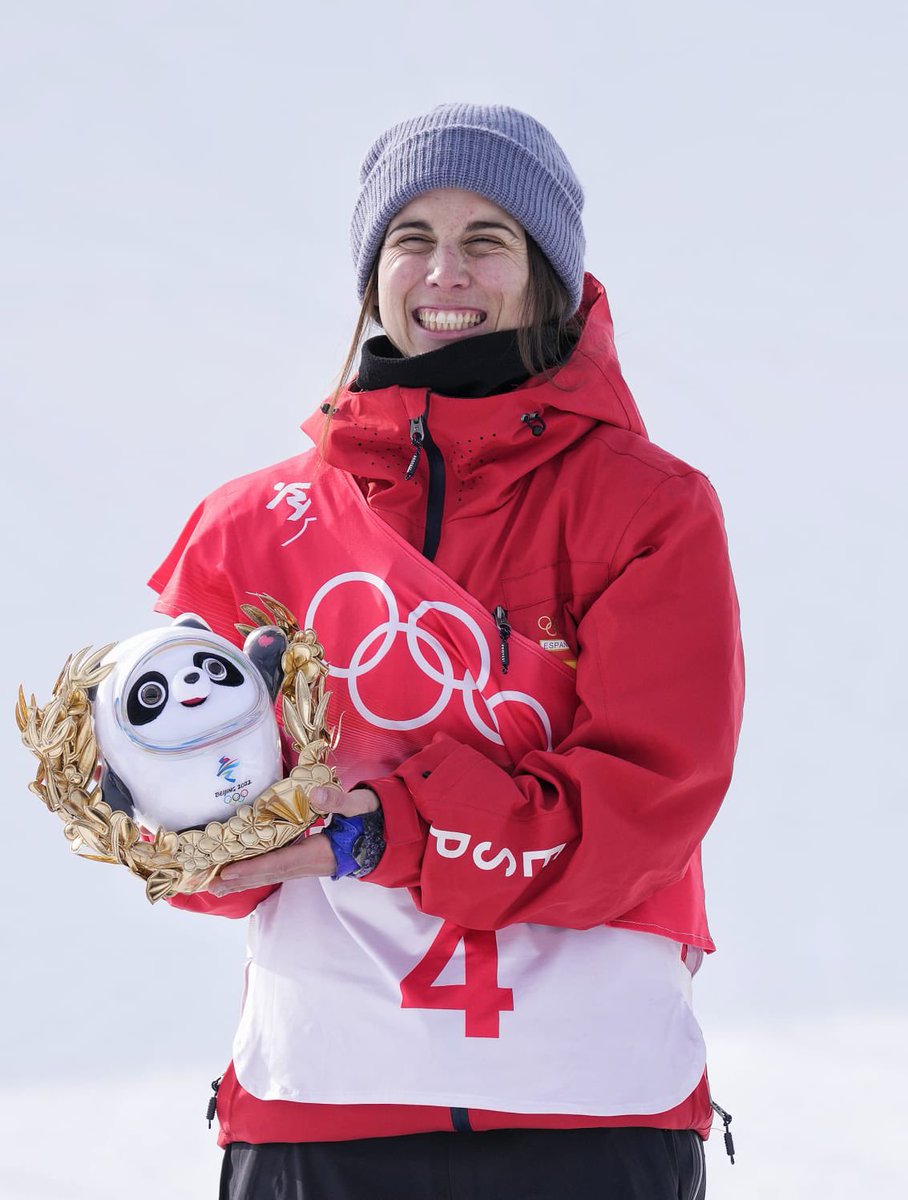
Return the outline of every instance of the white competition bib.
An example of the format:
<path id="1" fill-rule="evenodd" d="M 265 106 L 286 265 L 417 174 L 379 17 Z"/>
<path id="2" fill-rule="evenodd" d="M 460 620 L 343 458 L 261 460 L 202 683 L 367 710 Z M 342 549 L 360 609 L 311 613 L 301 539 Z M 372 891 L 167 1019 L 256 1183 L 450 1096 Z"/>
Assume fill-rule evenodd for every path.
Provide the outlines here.
<path id="1" fill-rule="evenodd" d="M 233 1051 L 238 1082 L 257 1098 L 322 1103 L 401 1103 L 524 1112 L 613 1115 L 658 1113 L 676 1106 L 696 1088 L 705 1067 L 705 1045 L 690 1006 L 690 977 L 676 942 L 651 934 L 609 927 L 578 931 L 524 924 L 494 932 L 466 931 L 417 911 L 408 893 L 349 879 L 338 881 L 299 880 L 286 883 L 258 908 L 252 919 L 246 1002 Z"/>

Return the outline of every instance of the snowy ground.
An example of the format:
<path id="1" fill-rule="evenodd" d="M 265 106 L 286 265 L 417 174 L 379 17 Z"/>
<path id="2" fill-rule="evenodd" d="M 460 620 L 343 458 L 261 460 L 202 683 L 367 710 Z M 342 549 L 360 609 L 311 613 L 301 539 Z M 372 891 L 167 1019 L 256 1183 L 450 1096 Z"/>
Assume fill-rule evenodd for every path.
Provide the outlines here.
<path id="1" fill-rule="evenodd" d="M 733 1113 L 738 1159 L 733 1168 L 726 1160 L 721 1137 L 715 1133 L 708 1145 L 710 1200 L 852 1200 L 856 1194 L 879 1200 L 899 1200 L 908 1194 L 908 1164 L 901 1135 L 905 1123 L 904 1082 L 908 1075 L 908 1018 L 868 1016 L 711 1035 L 712 1086 L 718 1102 Z M 0 1119 L 6 1135 L 0 1170 L 0 1192 L 8 1200 L 146 1200 L 202 1200 L 216 1195 L 219 1153 L 203 1118 L 209 1083 L 204 1069 L 168 1074 L 139 1072 L 108 1082 L 34 1086 L 0 1091 Z"/>

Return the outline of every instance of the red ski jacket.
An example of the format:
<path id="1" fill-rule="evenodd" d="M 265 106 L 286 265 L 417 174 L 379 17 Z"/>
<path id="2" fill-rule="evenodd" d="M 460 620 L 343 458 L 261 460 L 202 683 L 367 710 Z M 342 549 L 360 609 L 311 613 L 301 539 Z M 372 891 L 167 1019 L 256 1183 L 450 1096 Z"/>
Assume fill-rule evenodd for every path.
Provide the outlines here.
<path id="1" fill-rule="evenodd" d="M 615 354 L 610 313 L 602 285 L 586 277 L 583 335 L 570 358 L 551 378 L 537 375 L 512 392 L 475 399 L 443 397 L 424 388 L 346 389 L 329 415 L 318 411 L 304 426 L 329 464 L 351 475 L 374 513 L 418 550 L 430 545 L 436 566 L 520 634 L 575 669 L 577 704 L 569 736 L 550 751 L 533 750 L 510 770 L 443 732 L 385 777 L 371 780 L 385 812 L 387 850 L 365 883 L 408 889 L 421 910 L 471 929 L 497 929 L 521 921 L 581 929 L 607 923 L 664 935 L 704 951 L 714 949 L 705 920 L 699 848 L 729 785 L 742 708 L 743 674 L 737 607 L 720 507 L 705 476 L 650 443 Z M 221 1099 L 222 1140 L 266 1141 L 361 1136 L 451 1127 L 445 1110 L 406 1105 L 355 1105 L 335 1117 L 326 1106 L 255 1100 L 228 1073 Z M 467 854 L 454 861 L 426 853 L 429 828 L 468 831 L 473 820 L 491 846 L 565 844 L 557 859 L 518 891 L 497 871 L 476 871 Z M 225 634 L 239 615 L 227 592 L 172 580 L 195 529 L 195 517 L 150 584 L 164 593 L 159 608 L 171 613 L 193 606 Z M 704 1083 L 682 1106 L 654 1117 L 590 1117 L 588 1123 L 708 1128 L 709 1102 Z M 181 907 L 244 916 L 269 892 L 261 889 L 219 901 L 205 896 L 178 900 Z M 586 1118 L 470 1112 L 474 1127 L 587 1123 Z M 409 479 L 416 427 L 426 436 Z M 240 480 L 223 490 L 233 504 L 246 485 Z"/>

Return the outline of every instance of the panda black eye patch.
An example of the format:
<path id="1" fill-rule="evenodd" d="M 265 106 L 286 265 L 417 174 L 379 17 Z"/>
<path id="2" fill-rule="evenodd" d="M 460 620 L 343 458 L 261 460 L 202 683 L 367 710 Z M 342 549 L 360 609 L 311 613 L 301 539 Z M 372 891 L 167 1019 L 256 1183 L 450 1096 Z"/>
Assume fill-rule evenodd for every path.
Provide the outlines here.
<path id="1" fill-rule="evenodd" d="M 235 665 L 223 656 L 210 652 L 202 651 L 193 654 L 193 664 L 197 667 L 205 670 L 212 682 L 221 686 L 234 687 L 242 686 L 246 678 Z"/>
<path id="2" fill-rule="evenodd" d="M 158 716 L 166 704 L 169 690 L 166 678 L 160 672 L 150 671 L 145 673 L 136 680 L 129 692 L 126 705 L 126 713 L 129 723 L 134 726 L 140 726 L 151 722 Z"/>

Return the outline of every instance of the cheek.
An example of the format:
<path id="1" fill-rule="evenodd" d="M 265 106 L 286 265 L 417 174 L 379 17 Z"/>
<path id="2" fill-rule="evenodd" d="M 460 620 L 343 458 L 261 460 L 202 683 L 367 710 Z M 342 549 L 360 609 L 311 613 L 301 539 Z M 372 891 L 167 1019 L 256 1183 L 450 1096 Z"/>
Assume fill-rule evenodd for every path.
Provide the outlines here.
<path id="1" fill-rule="evenodd" d="M 419 272 L 419 262 L 411 255 L 400 255 L 392 252 L 382 257 L 379 263 L 378 285 L 380 290 L 385 290 L 393 293 L 397 293 L 410 286 L 417 277 Z"/>
<path id="2" fill-rule="evenodd" d="M 408 264 L 404 261 L 391 259 L 379 264 L 378 301 L 379 310 L 384 319 L 393 318 L 394 313 L 398 313 L 405 307 L 406 298 L 413 281 L 410 277 L 413 272 L 408 270 Z"/>
<path id="3" fill-rule="evenodd" d="M 489 286 L 499 293 L 501 300 L 501 309 L 502 315 L 512 318 L 516 317 L 521 311 L 529 280 L 528 270 L 521 269 L 518 265 L 500 264 L 496 269 L 493 277 L 488 280 Z"/>
<path id="4" fill-rule="evenodd" d="M 511 255 L 495 255 L 482 260 L 477 269 L 487 284 L 493 284 L 504 293 L 522 292 L 529 280 L 529 270 L 527 262 Z"/>

